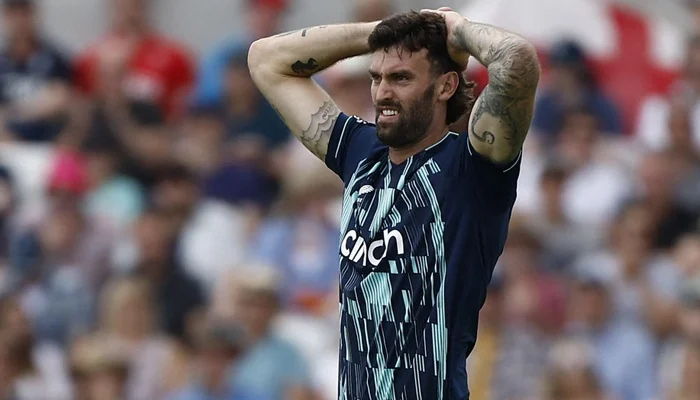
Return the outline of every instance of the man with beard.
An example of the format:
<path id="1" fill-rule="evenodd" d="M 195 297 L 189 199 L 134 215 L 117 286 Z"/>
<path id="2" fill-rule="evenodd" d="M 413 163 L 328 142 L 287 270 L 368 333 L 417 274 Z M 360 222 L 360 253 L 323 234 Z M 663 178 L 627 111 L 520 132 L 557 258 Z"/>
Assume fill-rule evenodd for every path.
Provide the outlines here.
<path id="1" fill-rule="evenodd" d="M 495 264 L 502 251 L 516 191 L 522 147 L 532 117 L 534 97 L 540 70 L 535 48 L 523 38 L 492 26 L 472 22 L 447 8 L 397 14 L 379 22 L 320 26 L 258 40 L 250 48 L 248 62 L 254 81 L 302 143 L 344 180 L 345 188 L 341 226 L 340 263 L 340 302 L 341 324 L 338 399 L 366 400 L 409 399 L 469 399 L 465 362 L 476 341 L 477 320 Z M 372 52 L 369 74 L 376 111 L 375 125 L 343 113 L 310 76 L 340 60 Z M 489 68 L 490 82 L 476 102 L 466 136 L 450 132 L 449 125 L 471 110 L 471 86 L 461 76 L 471 55 Z"/>

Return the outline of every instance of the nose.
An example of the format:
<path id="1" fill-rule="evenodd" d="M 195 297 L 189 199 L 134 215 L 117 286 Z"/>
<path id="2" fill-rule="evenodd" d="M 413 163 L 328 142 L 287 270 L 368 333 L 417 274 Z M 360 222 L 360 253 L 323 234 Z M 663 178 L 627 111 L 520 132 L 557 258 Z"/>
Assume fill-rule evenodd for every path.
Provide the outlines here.
<path id="1" fill-rule="evenodd" d="M 390 85 L 385 80 L 381 80 L 378 84 L 375 85 L 376 89 L 375 98 L 375 104 L 379 104 L 386 101 L 390 101 L 394 99 L 394 94 L 392 90 Z"/>

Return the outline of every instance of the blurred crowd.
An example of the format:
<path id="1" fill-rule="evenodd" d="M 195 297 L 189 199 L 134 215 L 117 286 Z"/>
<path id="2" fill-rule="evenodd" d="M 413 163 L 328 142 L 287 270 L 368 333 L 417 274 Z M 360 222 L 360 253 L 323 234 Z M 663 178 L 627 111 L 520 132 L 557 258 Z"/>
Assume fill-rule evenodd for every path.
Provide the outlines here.
<path id="1" fill-rule="evenodd" d="M 148 0 L 110 0 L 106 34 L 78 54 L 68 54 L 39 26 L 39 5 L 31 0 L 0 0 L 3 34 L 0 60 L 0 400 L 210 400 L 322 400 L 335 398 L 337 381 L 338 243 L 342 183 L 294 139 L 251 81 L 246 62 L 248 45 L 256 38 L 278 33 L 290 4 L 285 0 L 246 0 L 248 36 L 224 39 L 198 59 L 183 45 L 158 33 L 150 24 Z M 614 98 L 599 85 L 583 51 L 575 42 L 563 41 L 542 52 L 546 67 L 524 156 L 519 191 L 506 248 L 498 264 L 480 320 L 478 342 L 467 364 L 473 399 L 524 399 L 591 400 L 700 399 L 700 62 L 700 37 L 688 39 L 686 62 L 668 93 L 642 100 L 637 121 L 624 121 Z M 318 75 L 318 80 L 345 112 L 374 121 L 365 57 L 344 61 Z M 378 20 L 394 11 L 390 0 L 355 0 L 354 21 Z M 465 132 L 464 120 L 452 129 Z"/>

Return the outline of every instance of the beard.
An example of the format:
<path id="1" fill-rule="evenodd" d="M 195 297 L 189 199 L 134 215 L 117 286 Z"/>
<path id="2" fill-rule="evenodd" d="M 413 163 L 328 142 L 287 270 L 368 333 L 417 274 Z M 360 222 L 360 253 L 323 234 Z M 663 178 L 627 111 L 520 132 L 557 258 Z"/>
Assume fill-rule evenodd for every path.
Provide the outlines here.
<path id="1" fill-rule="evenodd" d="M 376 111 L 376 120 L 375 118 L 378 139 L 384 144 L 393 148 L 404 148 L 418 142 L 425 137 L 434 117 L 433 110 L 433 96 L 435 84 L 431 84 L 420 97 L 416 100 L 406 109 L 399 103 L 385 102 L 376 105 L 378 106 L 388 106 L 396 108 L 399 112 L 397 121 L 392 123 L 383 123 L 379 121 L 380 111 Z"/>

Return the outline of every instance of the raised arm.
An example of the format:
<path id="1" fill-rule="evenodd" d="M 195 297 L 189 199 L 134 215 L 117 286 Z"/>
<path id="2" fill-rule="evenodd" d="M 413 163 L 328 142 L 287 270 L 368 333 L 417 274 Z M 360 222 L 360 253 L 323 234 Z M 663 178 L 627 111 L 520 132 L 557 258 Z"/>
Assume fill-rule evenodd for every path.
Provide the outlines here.
<path id="1" fill-rule="evenodd" d="M 438 12 L 444 15 L 448 29 L 448 47 L 456 61 L 466 64 L 466 60 L 470 54 L 488 68 L 489 83 L 476 102 L 469 121 L 469 135 L 472 146 L 482 155 L 497 163 L 504 163 L 512 160 L 518 155 L 529 129 L 533 113 L 536 89 L 540 74 L 540 67 L 535 47 L 525 39 L 515 34 L 493 26 L 469 21 L 455 12 L 443 7 Z"/>
<path id="2" fill-rule="evenodd" d="M 312 75 L 343 59 L 364 54 L 369 51 L 367 39 L 378 22 L 366 23 L 318 26 L 281 34 L 254 42 L 249 51 L 248 62 L 251 75 L 259 89 L 276 110 L 296 137 L 321 160 L 325 160 L 331 132 L 340 112 L 330 96 L 311 79 Z"/>

